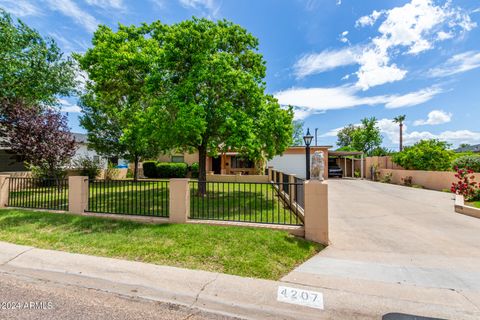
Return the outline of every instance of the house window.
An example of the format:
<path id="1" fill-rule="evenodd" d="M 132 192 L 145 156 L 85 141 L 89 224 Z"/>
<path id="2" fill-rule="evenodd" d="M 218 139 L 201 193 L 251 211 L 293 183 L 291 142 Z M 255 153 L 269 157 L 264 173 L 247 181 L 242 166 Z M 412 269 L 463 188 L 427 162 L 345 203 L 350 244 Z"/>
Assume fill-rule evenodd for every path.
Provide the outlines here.
<path id="1" fill-rule="evenodd" d="M 183 163 L 184 161 L 184 156 L 182 155 L 176 155 L 171 157 L 171 162 L 178 163 Z"/>
<path id="2" fill-rule="evenodd" d="M 236 168 L 254 168 L 254 164 L 253 161 L 247 159 L 243 159 L 239 157 L 235 156 L 232 156 L 231 159 L 231 168 L 235 169 Z"/>
<path id="3" fill-rule="evenodd" d="M 93 161 L 96 163 L 100 163 L 100 157 L 98 155 L 94 155 L 96 156 L 93 156 Z"/>

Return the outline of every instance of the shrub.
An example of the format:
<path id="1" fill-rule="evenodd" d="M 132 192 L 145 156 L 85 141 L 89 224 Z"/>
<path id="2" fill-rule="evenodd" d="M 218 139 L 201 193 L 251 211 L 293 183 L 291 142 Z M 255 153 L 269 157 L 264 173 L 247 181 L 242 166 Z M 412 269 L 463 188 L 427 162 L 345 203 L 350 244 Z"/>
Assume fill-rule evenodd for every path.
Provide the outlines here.
<path id="1" fill-rule="evenodd" d="M 93 157 L 86 156 L 82 156 L 77 158 L 73 161 L 73 166 L 80 171 L 80 175 L 84 176 L 88 176 L 89 180 L 93 180 L 100 174 L 101 170 L 100 163 L 93 158 Z"/>
<path id="2" fill-rule="evenodd" d="M 163 162 L 165 163 L 157 163 L 156 167 L 156 171 L 159 178 L 182 178 L 186 177 L 188 170 L 188 165 L 185 163 L 168 163 Z"/>
<path id="3" fill-rule="evenodd" d="M 449 144 L 445 142 L 434 139 L 429 140 L 422 140 L 413 145 L 414 146 L 405 147 L 403 151 L 397 153 L 392 156 L 392 161 L 397 164 L 408 170 L 446 171 L 448 171 L 451 167 L 451 162 L 454 157 L 454 153 L 452 150 L 448 150 Z"/>
<path id="4" fill-rule="evenodd" d="M 158 178 L 157 167 L 157 162 L 155 161 L 146 161 L 144 162 L 143 163 L 143 173 L 145 177 L 150 178 Z"/>
<path id="5" fill-rule="evenodd" d="M 199 174 L 199 163 L 193 163 L 190 167 L 191 177 L 194 178 L 198 178 Z"/>
<path id="6" fill-rule="evenodd" d="M 456 159 L 452 162 L 452 166 L 455 170 L 457 168 L 464 169 L 469 169 L 475 172 L 480 172 L 480 155 L 465 155 Z"/>
<path id="7" fill-rule="evenodd" d="M 109 162 L 106 171 L 105 169 L 104 178 L 106 180 L 112 180 L 117 179 L 120 172 L 113 163 Z"/>
<path id="8" fill-rule="evenodd" d="M 391 183 L 393 174 L 392 173 L 389 173 L 385 174 L 382 178 L 381 176 L 380 182 L 385 183 Z"/>
<path id="9" fill-rule="evenodd" d="M 403 181 L 404 186 L 409 186 L 409 187 L 413 186 L 413 177 L 411 176 L 407 176 L 400 179 Z"/>
<path id="10" fill-rule="evenodd" d="M 458 169 L 457 173 L 455 176 L 459 181 L 452 183 L 451 192 L 457 194 L 464 196 L 467 201 L 474 199 L 478 196 L 480 185 L 474 181 L 475 177 L 472 170 L 466 169 Z"/>

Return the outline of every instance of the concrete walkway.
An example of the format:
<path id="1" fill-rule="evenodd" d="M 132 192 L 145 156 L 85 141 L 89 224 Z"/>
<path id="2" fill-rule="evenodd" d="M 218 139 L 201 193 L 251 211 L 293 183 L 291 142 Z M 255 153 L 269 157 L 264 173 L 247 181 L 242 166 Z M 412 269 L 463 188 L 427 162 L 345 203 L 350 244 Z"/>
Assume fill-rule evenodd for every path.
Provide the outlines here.
<path id="1" fill-rule="evenodd" d="M 331 246 L 300 266 L 281 280 L 283 281 L 344 291 L 350 293 L 350 298 L 345 297 L 345 303 L 353 307 L 358 297 L 364 304 L 363 311 L 376 310 L 380 313 L 397 312 L 451 319 L 480 318 L 480 219 L 454 213 L 452 196 L 446 193 L 364 181 L 343 179 L 329 181 L 329 198 Z"/>

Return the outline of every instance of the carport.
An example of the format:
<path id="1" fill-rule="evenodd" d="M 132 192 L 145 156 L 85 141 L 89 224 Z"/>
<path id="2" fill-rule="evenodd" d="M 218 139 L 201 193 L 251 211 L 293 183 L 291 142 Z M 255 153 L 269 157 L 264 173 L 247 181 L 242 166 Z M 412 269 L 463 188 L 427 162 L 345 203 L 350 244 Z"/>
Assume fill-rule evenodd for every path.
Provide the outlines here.
<path id="1" fill-rule="evenodd" d="M 331 157 L 335 157 L 339 159 L 343 159 L 344 168 L 343 171 L 343 176 L 347 178 L 347 159 L 351 161 L 351 177 L 354 178 L 355 166 L 356 161 L 360 161 L 360 178 L 362 179 L 365 177 L 364 172 L 364 156 L 363 152 L 355 151 L 329 151 L 328 156 Z M 357 156 L 361 156 L 358 159 Z"/>

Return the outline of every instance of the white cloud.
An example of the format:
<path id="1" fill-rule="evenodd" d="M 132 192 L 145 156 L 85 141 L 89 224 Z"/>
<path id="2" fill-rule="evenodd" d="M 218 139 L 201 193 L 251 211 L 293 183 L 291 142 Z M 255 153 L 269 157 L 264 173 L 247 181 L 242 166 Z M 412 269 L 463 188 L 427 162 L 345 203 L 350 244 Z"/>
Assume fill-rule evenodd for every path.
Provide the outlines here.
<path id="1" fill-rule="evenodd" d="M 348 48 L 337 50 L 326 50 L 316 54 L 308 54 L 299 59 L 294 66 L 296 76 L 300 78 L 310 75 L 320 73 L 337 68 L 337 67 L 351 65 L 357 63 L 359 47 L 354 47 L 352 48 Z"/>
<path id="2" fill-rule="evenodd" d="M 209 15 L 214 17 L 217 16 L 220 9 L 220 5 L 214 0 L 178 0 L 183 7 L 195 9 L 203 12 Z"/>
<path id="3" fill-rule="evenodd" d="M 358 27 L 371 26 L 376 22 L 383 12 L 384 11 L 378 11 L 374 10 L 370 15 L 364 16 L 363 16 L 357 20 L 355 25 Z"/>
<path id="4" fill-rule="evenodd" d="M 76 3 L 71 0 L 47 0 L 49 5 L 52 10 L 61 12 L 63 14 L 71 18 L 78 24 L 83 26 L 87 31 L 91 32 L 95 31 L 99 23 L 96 18 L 91 15 L 87 12 L 81 9 Z"/>
<path id="5" fill-rule="evenodd" d="M 447 123 L 451 121 L 452 115 L 453 114 L 440 110 L 433 110 L 428 114 L 427 119 L 420 119 L 415 121 L 414 124 L 415 126 L 426 125 L 435 125 Z"/>
<path id="6" fill-rule="evenodd" d="M 42 15 L 42 10 L 38 6 L 34 5 L 31 1 L 25 0 L 0 0 L 0 6 L 8 12 L 17 17 L 38 16 Z"/>
<path id="7" fill-rule="evenodd" d="M 370 42 L 362 46 L 353 46 L 358 52 L 349 48 L 337 50 L 326 50 L 316 54 L 310 54 L 302 57 L 295 65 L 295 74 L 300 77 L 323 72 L 342 66 L 356 64 L 360 66 L 356 74 L 358 78 L 356 85 L 363 90 L 376 86 L 405 79 L 408 71 L 391 61 L 399 54 L 406 54 L 415 55 L 433 48 L 436 42 L 445 40 L 470 30 L 477 26 L 463 9 L 451 6 L 451 1 L 447 0 L 443 5 L 438 5 L 432 0 L 412 0 L 403 6 L 383 11 L 374 11 L 369 15 L 361 17 L 356 23 L 357 27 L 373 26 L 378 20 L 383 20 L 378 28 L 379 35 L 372 38 Z M 340 40 L 345 42 L 349 40 L 342 36 Z"/>
<path id="8" fill-rule="evenodd" d="M 359 91 L 357 87 L 347 85 L 338 87 L 326 88 L 293 88 L 275 93 L 275 96 L 281 105 L 291 105 L 301 109 L 301 117 L 304 118 L 313 113 L 329 110 L 334 110 L 350 108 L 358 106 L 367 105 L 371 106 L 384 104 L 388 108 L 397 108 L 417 105 L 426 102 L 443 91 L 436 88 L 428 88 L 402 95 L 392 95 L 362 96 L 358 95 Z"/>
<path id="9" fill-rule="evenodd" d="M 385 104 L 386 108 L 393 109 L 412 106 L 421 104 L 430 100 L 435 96 L 443 92 L 440 88 L 436 87 L 429 87 L 431 88 L 422 89 L 418 91 L 402 95 L 394 95 L 390 96 L 390 100 Z"/>
<path id="10" fill-rule="evenodd" d="M 66 112 L 73 113 L 79 113 L 81 112 L 81 108 L 77 105 L 73 104 L 68 101 L 64 99 L 58 99 L 58 103 L 60 106 L 60 111 L 63 112 L 68 113 Z"/>
<path id="11" fill-rule="evenodd" d="M 341 33 L 340 38 L 339 40 L 344 43 L 349 43 L 349 41 L 347 37 L 347 36 L 349 33 L 349 31 L 345 31 Z"/>
<path id="12" fill-rule="evenodd" d="M 480 51 L 468 51 L 463 53 L 455 55 L 449 59 L 443 64 L 436 68 L 431 69 L 428 73 L 431 77 L 443 77 L 452 75 L 464 72 L 480 67 Z"/>
<path id="13" fill-rule="evenodd" d="M 103 9 L 124 9 L 125 7 L 123 0 L 84 0 L 90 5 L 99 7 Z"/>
<path id="14" fill-rule="evenodd" d="M 411 145 L 421 140 L 428 139 L 437 139 L 457 145 L 461 143 L 468 143 L 472 144 L 480 142 L 480 132 L 476 132 L 468 130 L 445 131 L 438 133 L 433 133 L 429 131 L 416 131 L 408 132 L 408 127 L 404 123 L 403 132 L 404 145 Z M 392 119 L 382 119 L 378 121 L 378 126 L 382 134 L 390 141 L 392 145 L 398 145 L 399 139 L 399 128 L 398 124 L 394 123 Z"/>

